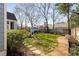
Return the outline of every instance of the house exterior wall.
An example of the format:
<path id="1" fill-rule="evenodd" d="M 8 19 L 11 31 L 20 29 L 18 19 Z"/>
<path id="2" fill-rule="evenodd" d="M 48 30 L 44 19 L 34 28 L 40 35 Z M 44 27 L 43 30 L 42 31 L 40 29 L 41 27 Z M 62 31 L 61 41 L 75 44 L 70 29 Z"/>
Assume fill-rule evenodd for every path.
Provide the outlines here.
<path id="1" fill-rule="evenodd" d="M 17 22 L 14 22 L 14 29 L 17 29 Z"/>
<path id="2" fill-rule="evenodd" d="M 0 50 L 5 50 L 6 48 L 6 40 L 7 42 L 6 37 L 6 15 L 5 4 L 1 3 L 0 4 Z"/>
<path id="3" fill-rule="evenodd" d="M 11 25 L 10 24 L 12 22 L 14 22 L 14 29 L 17 29 L 17 22 L 15 20 L 7 19 L 7 20 L 9 23 L 8 25 L 7 23 L 7 29 L 12 29 L 10 27 Z"/>

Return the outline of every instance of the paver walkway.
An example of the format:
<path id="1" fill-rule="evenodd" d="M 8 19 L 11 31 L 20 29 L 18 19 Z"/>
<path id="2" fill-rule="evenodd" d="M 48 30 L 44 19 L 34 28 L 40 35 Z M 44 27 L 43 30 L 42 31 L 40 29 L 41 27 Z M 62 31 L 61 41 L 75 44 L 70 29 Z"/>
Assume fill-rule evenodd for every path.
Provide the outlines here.
<path id="1" fill-rule="evenodd" d="M 58 40 L 58 47 L 57 47 L 52 51 L 49 53 L 48 54 L 48 55 L 55 56 L 65 56 L 69 55 L 68 48 L 69 48 L 68 44 L 68 40 L 63 36 L 61 37 L 60 37 L 56 40 Z"/>
<path id="2" fill-rule="evenodd" d="M 30 50 L 37 55 L 41 56 L 45 56 L 45 54 L 43 53 L 35 47 L 34 47 L 31 45 L 27 46 L 29 49 Z"/>

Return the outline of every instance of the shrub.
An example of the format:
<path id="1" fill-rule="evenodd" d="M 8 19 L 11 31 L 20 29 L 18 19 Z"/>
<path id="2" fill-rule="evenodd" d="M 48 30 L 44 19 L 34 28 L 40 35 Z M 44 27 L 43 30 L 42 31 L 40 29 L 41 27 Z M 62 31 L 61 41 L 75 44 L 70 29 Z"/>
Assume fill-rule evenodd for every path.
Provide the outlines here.
<path id="1" fill-rule="evenodd" d="M 28 32 L 25 30 L 8 30 L 7 35 L 7 46 L 8 50 L 17 50 L 18 49 L 20 44 L 22 44 L 23 40 L 27 37 L 29 32 Z"/>
<path id="2" fill-rule="evenodd" d="M 77 42 L 77 44 L 72 46 L 70 49 L 70 52 L 72 56 L 79 56 L 79 42 Z"/>
<path id="3" fill-rule="evenodd" d="M 70 48 L 70 52 L 72 56 L 79 56 L 79 46 L 77 46 L 73 48 Z"/>

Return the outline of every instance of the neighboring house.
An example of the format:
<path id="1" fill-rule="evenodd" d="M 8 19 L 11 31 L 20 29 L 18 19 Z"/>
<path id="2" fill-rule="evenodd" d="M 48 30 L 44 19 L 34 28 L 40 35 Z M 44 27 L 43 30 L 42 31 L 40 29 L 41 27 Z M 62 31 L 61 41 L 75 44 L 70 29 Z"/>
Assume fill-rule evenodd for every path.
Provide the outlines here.
<path id="1" fill-rule="evenodd" d="M 38 25 L 37 27 L 40 32 L 45 32 L 45 30 L 44 25 Z"/>
<path id="2" fill-rule="evenodd" d="M 68 24 L 64 22 L 60 22 L 62 23 L 56 23 L 55 26 L 55 31 L 56 31 L 62 34 L 67 34 L 68 32 Z"/>
<path id="3" fill-rule="evenodd" d="M 68 28 L 68 24 L 64 22 L 60 22 L 62 23 L 56 23 L 54 26 L 54 31 L 53 29 L 53 25 L 52 24 L 48 24 L 49 30 L 49 32 L 55 32 L 63 34 L 63 33 L 67 33 Z M 43 31 L 44 32 L 46 27 L 46 23 L 43 24 L 45 25 L 39 25 L 38 27 L 39 31 Z"/>
<path id="4" fill-rule="evenodd" d="M 14 14 L 9 12 L 7 12 L 7 29 L 16 29 L 17 27 L 17 20 Z"/>
<path id="5" fill-rule="evenodd" d="M 59 22 L 61 23 L 56 23 L 55 26 L 55 28 L 59 28 L 66 29 L 68 28 L 68 24 L 64 22 Z"/>
<path id="6" fill-rule="evenodd" d="M 6 53 L 4 52 L 6 49 L 6 32 L 7 34 L 6 29 L 6 13 L 5 4 L 4 3 L 0 3 L 0 55 L 6 55 Z"/>

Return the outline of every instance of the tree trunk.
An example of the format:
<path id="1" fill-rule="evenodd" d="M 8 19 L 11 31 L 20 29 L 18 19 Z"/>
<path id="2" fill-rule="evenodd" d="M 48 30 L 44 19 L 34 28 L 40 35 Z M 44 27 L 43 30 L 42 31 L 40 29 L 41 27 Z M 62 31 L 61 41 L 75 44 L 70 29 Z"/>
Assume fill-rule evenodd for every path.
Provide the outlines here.
<path id="1" fill-rule="evenodd" d="M 25 19 L 25 28 L 27 28 L 27 23 Z"/>
<path id="2" fill-rule="evenodd" d="M 71 30 L 70 21 L 69 16 L 70 12 L 69 14 L 70 10 L 70 5 L 68 3 L 68 34 L 71 35 Z"/>
<path id="3" fill-rule="evenodd" d="M 76 25 L 75 27 L 75 40 L 77 35 L 76 32 Z"/>
<path id="4" fill-rule="evenodd" d="M 31 28 L 33 28 L 33 23 L 31 18 Z"/>
<path id="5" fill-rule="evenodd" d="M 30 19 L 31 23 L 31 29 L 30 30 L 33 28 L 33 24 L 32 19 Z M 33 33 L 33 32 L 29 31 L 31 32 L 31 37 Z"/>
<path id="6" fill-rule="evenodd" d="M 53 31 L 54 29 L 54 20 L 53 22 Z"/>
<path id="7" fill-rule="evenodd" d="M 48 21 L 46 17 L 46 32 L 49 33 Z"/>
<path id="8" fill-rule="evenodd" d="M 21 30 L 22 28 L 22 22 L 21 24 Z"/>
<path id="9" fill-rule="evenodd" d="M 67 14 L 68 22 L 68 34 L 71 35 L 71 30 L 70 21 L 69 16 L 70 12 L 69 14 L 70 10 L 70 4 L 68 2 L 68 16 Z M 69 44 L 69 49 L 68 49 L 70 53 L 70 46 L 71 44 L 68 40 Z"/>
<path id="10" fill-rule="evenodd" d="M 53 9 L 53 31 L 54 29 L 54 7 Z"/>

